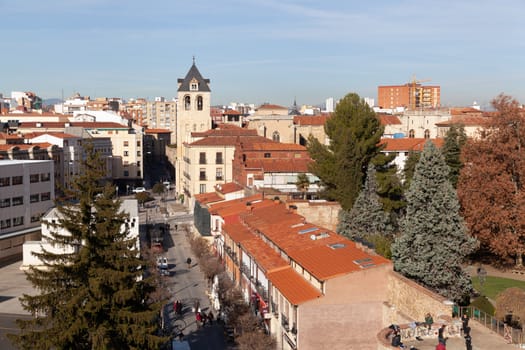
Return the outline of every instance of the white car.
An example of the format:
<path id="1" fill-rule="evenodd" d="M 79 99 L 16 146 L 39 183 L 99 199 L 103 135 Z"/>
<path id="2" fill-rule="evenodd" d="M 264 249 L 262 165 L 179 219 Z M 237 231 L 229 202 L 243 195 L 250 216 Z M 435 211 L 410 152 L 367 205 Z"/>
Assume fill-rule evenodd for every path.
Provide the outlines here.
<path id="1" fill-rule="evenodd" d="M 145 187 L 137 187 L 133 189 L 133 193 L 137 193 L 146 192 L 146 191 Z"/>
<path id="2" fill-rule="evenodd" d="M 166 257 L 158 257 L 157 260 L 157 266 L 159 270 L 161 276 L 169 276 L 169 268 L 168 261 Z"/>

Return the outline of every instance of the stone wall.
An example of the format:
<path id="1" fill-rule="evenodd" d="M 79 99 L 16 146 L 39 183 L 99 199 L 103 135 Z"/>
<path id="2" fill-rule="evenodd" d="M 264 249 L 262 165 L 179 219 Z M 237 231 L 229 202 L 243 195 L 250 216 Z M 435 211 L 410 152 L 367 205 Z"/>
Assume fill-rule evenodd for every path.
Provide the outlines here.
<path id="1" fill-rule="evenodd" d="M 297 208 L 297 214 L 305 217 L 307 221 L 316 225 L 335 231 L 338 223 L 338 215 L 341 208 L 338 202 L 318 201 L 288 201 L 287 205 L 295 205 Z"/>
<path id="2" fill-rule="evenodd" d="M 445 298 L 431 291 L 393 271 L 389 274 L 388 289 L 389 296 L 387 302 L 387 323 L 392 324 L 392 323 L 399 324 L 414 321 L 424 322 L 425 314 L 430 311 L 436 323 L 439 319 L 446 320 L 450 319 L 453 309 L 452 303 Z"/>

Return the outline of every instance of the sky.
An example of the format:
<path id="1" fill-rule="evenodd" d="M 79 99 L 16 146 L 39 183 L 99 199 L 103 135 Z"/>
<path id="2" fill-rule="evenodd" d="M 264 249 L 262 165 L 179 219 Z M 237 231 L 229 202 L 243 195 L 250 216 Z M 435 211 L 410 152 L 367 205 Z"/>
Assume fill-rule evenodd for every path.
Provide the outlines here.
<path id="1" fill-rule="evenodd" d="M 385 0 L 365 1 L 343 0 L 146 0 L 0 0 L 1 71 L 0 92 L 9 97 L 12 91 L 32 91 L 43 98 L 68 98 L 77 92 L 84 96 L 133 98 L 176 97 L 177 79 L 184 78 L 192 64 L 193 57 L 202 76 L 211 80 L 212 105 L 235 102 L 261 104 L 266 102 L 285 106 L 322 103 L 329 97 L 340 98 L 351 92 L 377 100 L 377 87 L 381 85 L 400 85 L 416 80 L 425 80 L 423 85 L 440 85 L 442 106 L 469 106 L 475 101 L 485 109 L 498 94 L 504 93 L 525 104 L 525 0 Z"/>

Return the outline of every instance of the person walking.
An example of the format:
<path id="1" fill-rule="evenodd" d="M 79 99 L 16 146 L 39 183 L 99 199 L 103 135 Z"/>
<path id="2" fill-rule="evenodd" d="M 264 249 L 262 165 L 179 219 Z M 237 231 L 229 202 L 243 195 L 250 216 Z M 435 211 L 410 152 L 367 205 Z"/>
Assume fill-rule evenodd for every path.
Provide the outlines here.
<path id="1" fill-rule="evenodd" d="M 210 310 L 207 315 L 207 319 L 209 322 L 211 326 L 213 323 L 214 316 L 211 310 Z"/>
<path id="2" fill-rule="evenodd" d="M 466 332 L 465 339 L 466 350 L 471 350 L 473 349 L 472 344 L 472 339 L 470 335 L 470 328 L 468 327 L 469 332 Z"/>
<path id="3" fill-rule="evenodd" d="M 433 318 L 431 314 L 429 313 L 428 312 L 425 316 L 425 324 L 428 330 L 429 331 L 430 331 L 434 322 L 433 323 Z"/>
<path id="4" fill-rule="evenodd" d="M 190 268 L 191 268 L 192 259 L 188 257 L 186 261 L 189 269 Z"/>
<path id="5" fill-rule="evenodd" d="M 465 334 L 469 333 L 465 330 L 468 328 L 471 329 L 468 327 L 469 319 L 469 315 L 465 312 L 462 316 L 461 320 L 462 322 L 462 330 L 464 334 Z"/>
<path id="6" fill-rule="evenodd" d="M 448 338 L 444 336 L 444 333 L 446 328 L 446 324 L 442 324 L 438 331 L 438 342 L 441 344 L 446 345 L 446 342 Z"/>

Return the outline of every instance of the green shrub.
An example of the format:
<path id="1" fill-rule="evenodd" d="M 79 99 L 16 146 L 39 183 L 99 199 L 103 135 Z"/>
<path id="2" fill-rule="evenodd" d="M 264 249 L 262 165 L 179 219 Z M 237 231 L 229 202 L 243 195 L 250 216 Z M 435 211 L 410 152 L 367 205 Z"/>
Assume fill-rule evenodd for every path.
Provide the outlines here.
<path id="1" fill-rule="evenodd" d="M 494 306 L 487 297 L 483 296 L 479 296 L 471 302 L 470 306 L 474 307 L 481 310 L 489 315 L 494 316 L 495 314 L 495 308 Z"/>

